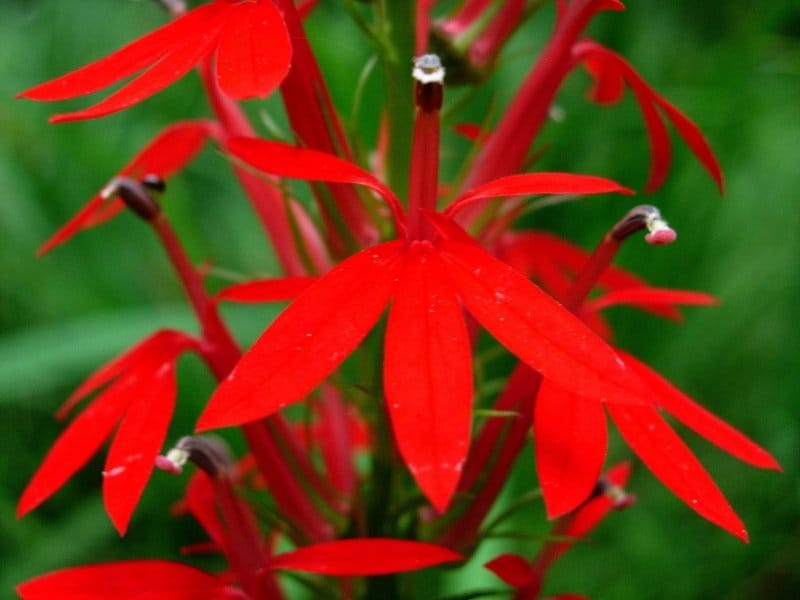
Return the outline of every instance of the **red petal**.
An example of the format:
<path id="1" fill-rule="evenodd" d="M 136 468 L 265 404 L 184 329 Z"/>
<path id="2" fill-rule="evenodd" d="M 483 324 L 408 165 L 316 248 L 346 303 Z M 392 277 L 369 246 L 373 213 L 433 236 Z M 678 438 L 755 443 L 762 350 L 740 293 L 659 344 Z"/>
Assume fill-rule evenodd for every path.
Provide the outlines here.
<path id="1" fill-rule="evenodd" d="M 180 353 L 188 349 L 199 347 L 199 342 L 195 339 L 180 332 L 169 330 L 161 330 L 143 340 L 119 356 L 108 362 L 91 374 L 67 399 L 57 413 L 58 418 L 62 418 L 81 400 L 122 373 L 135 367 L 144 360 L 151 361 L 158 357 L 164 362 L 172 360 Z"/>
<path id="2" fill-rule="evenodd" d="M 445 214 L 451 216 L 463 208 L 477 201 L 490 198 L 544 194 L 590 194 L 615 193 L 632 194 L 632 191 L 610 180 L 601 177 L 563 173 L 532 173 L 504 177 L 494 180 L 470 190 L 454 200 L 445 210 Z"/>
<path id="3" fill-rule="evenodd" d="M 199 523 L 209 536 L 218 550 L 228 553 L 228 538 L 218 512 L 215 498 L 216 494 L 211 481 L 203 471 L 197 471 L 192 477 L 186 489 L 186 507 L 191 514 Z"/>
<path id="4" fill-rule="evenodd" d="M 534 422 L 534 437 L 537 469 L 547 511 L 548 518 L 553 519 L 573 510 L 588 498 L 596 485 L 601 473 L 607 450 L 607 426 L 605 414 L 601 403 L 583 398 L 562 390 L 548 380 L 544 380 L 536 399 Z"/>
<path id="5" fill-rule="evenodd" d="M 258 280 L 230 286 L 220 291 L 215 297 L 215 301 L 223 301 L 247 303 L 256 303 L 292 300 L 318 280 L 314 277 L 288 277 Z"/>
<path id="6" fill-rule="evenodd" d="M 181 169 L 196 156 L 205 142 L 212 133 L 215 123 L 208 121 L 196 120 L 178 122 L 171 125 L 162 130 L 146 147 L 141 150 L 133 160 L 120 171 L 120 175 L 126 175 L 136 178 L 150 174 L 156 174 L 164 180 Z"/>
<path id="7" fill-rule="evenodd" d="M 54 233 L 36 252 L 39 258 L 59 245 L 67 241 L 81 230 L 89 228 L 101 222 L 97 215 L 104 214 L 106 221 L 122 211 L 125 207 L 121 200 L 115 199 L 110 202 L 97 194 L 86 204 L 65 224 Z"/>
<path id="8" fill-rule="evenodd" d="M 309 149 L 304 149 L 286 144 L 253 138 L 230 138 L 227 149 L 236 157 L 257 169 L 273 175 L 310 181 L 359 184 L 365 186 L 376 192 L 391 208 L 398 228 L 402 228 L 405 218 L 398 199 L 392 191 L 383 183 L 368 172 L 348 161 L 327 153 Z"/>
<path id="9" fill-rule="evenodd" d="M 103 494 L 105 507 L 120 535 L 124 535 L 133 512 L 154 468 L 154 461 L 162 446 L 174 410 L 176 387 L 174 365 L 169 362 L 159 365 L 150 365 L 151 372 L 139 374 L 146 390 L 130 407 L 124 417 L 108 452 L 104 471 Z"/>
<path id="10" fill-rule="evenodd" d="M 20 517 L 35 508 L 54 493 L 79 469 L 84 465 L 109 435 L 126 409 L 138 396 L 143 390 L 134 381 L 123 379 L 114 384 L 92 402 L 67 428 L 59 437 L 53 445 L 21 496 L 17 509 L 17 516 Z"/>
<path id="11" fill-rule="evenodd" d="M 255 97 L 265 97 L 277 88 L 288 73 L 291 62 L 292 49 L 285 23 L 278 9 L 271 2 L 236 4 L 231 9 L 233 15 L 225 26 L 220 39 L 217 54 L 217 75 L 220 88 L 228 95 L 236 99 L 245 99 Z"/>
<path id="12" fill-rule="evenodd" d="M 37 577 L 18 586 L 16 591 L 25 600 L 104 600 L 110 598 L 117 600 L 136 600 L 144 598 L 155 600 L 196 600 L 200 598 L 211 600 L 228 598 L 224 584 L 215 576 L 186 565 L 166 561 L 145 560 L 108 563 L 84 566 L 61 570 Z"/>
<path id="13" fill-rule="evenodd" d="M 653 391 L 656 398 L 656 404 L 694 431 L 733 456 L 751 465 L 762 468 L 780 470 L 780 466 L 770 453 L 752 441 L 743 434 L 687 396 L 656 372 L 630 355 L 620 352 L 620 355 L 630 367 L 634 369 Z"/>
<path id="14" fill-rule="evenodd" d="M 711 148 L 699 128 L 675 106 L 660 95 L 646 82 L 624 58 L 591 40 L 585 40 L 575 45 L 573 52 L 578 59 L 604 62 L 604 67 L 615 70 L 626 79 L 633 90 L 642 109 L 650 133 L 655 136 L 651 141 L 651 146 L 654 150 L 653 166 L 648 183 L 648 189 L 652 190 L 662 176 L 663 166 L 658 166 L 656 161 L 664 161 L 664 147 L 669 145 L 663 130 L 663 124 L 656 125 L 657 115 L 653 115 L 652 104 L 657 105 L 668 117 L 684 141 L 718 185 L 720 192 L 724 192 L 724 181 L 721 169 Z M 655 151 L 661 152 L 662 156 L 656 157 Z"/>
<path id="15" fill-rule="evenodd" d="M 420 542 L 379 538 L 369 539 L 348 539 L 306 546 L 291 552 L 279 555 L 270 560 L 268 567 L 272 569 L 288 569 L 337 576 L 361 576 L 380 575 L 412 571 L 438 565 L 443 563 L 464 560 L 462 556 L 444 547 Z"/>
<path id="16" fill-rule="evenodd" d="M 100 102 L 88 108 L 78 111 L 54 116 L 49 120 L 53 123 L 64 122 L 101 117 L 127 108 L 146 99 L 172 84 L 192 69 L 215 46 L 223 22 L 215 22 L 208 29 L 183 40 L 182 44 L 173 48 L 146 71 Z"/>
<path id="17" fill-rule="evenodd" d="M 18 97 L 41 101 L 63 100 L 91 93 L 106 87 L 143 69 L 156 61 L 190 36 L 201 34 L 227 9 L 219 3 L 212 3 L 193 10 L 177 20 L 142 37 L 108 56 L 55 79 L 20 93 Z"/>
<path id="18" fill-rule="evenodd" d="M 644 286 L 639 286 L 631 288 L 614 290 L 590 301 L 586 302 L 585 309 L 590 312 L 597 312 L 609 307 L 621 304 L 629 304 L 641 306 L 649 306 L 658 304 L 669 305 L 714 305 L 719 303 L 718 299 L 711 295 L 705 293 L 683 290 L 677 290 Z"/>
<path id="19" fill-rule="evenodd" d="M 521 556 L 513 554 L 503 554 L 484 564 L 484 567 L 491 571 L 507 584 L 518 588 L 527 585 L 533 578 L 535 574 L 529 562 Z"/>
<path id="20" fill-rule="evenodd" d="M 612 349 L 575 316 L 509 266 L 492 257 L 478 247 L 443 240 L 439 245 L 442 256 L 451 267 L 447 272 L 466 307 L 493 336 L 526 363 L 565 390 L 591 399 L 620 403 L 642 404 L 647 402 L 648 392 L 636 375 L 628 370 Z"/>
<path id="21" fill-rule="evenodd" d="M 263 417 L 301 399 L 323 381 L 358 345 L 377 321 L 389 301 L 400 266 L 400 258 L 403 242 L 389 242 L 363 251 L 348 259 L 321 278 L 296 299 L 277 319 L 242 358 L 229 377 L 220 384 L 200 418 L 197 428 L 203 430 L 241 423 Z"/>
<path id="22" fill-rule="evenodd" d="M 147 174 L 155 174 L 165 179 L 181 168 L 194 157 L 210 134 L 212 123 L 204 121 L 187 121 L 174 124 L 166 128 L 127 165 L 119 173 L 137 178 Z M 42 256 L 57 246 L 67 241 L 79 231 L 95 226 L 108 220 L 124 209 L 124 205 L 119 199 L 107 200 L 97 195 L 86 204 L 64 225 L 39 248 L 36 256 Z"/>
<path id="23" fill-rule="evenodd" d="M 648 141 L 651 153 L 651 160 L 650 169 L 645 187 L 646 192 L 652 193 L 662 186 L 667 177 L 671 161 L 671 146 L 668 132 L 660 115 L 653 105 L 647 93 L 647 89 L 633 83 L 632 88 L 643 117 L 648 134 Z"/>
<path id="24" fill-rule="evenodd" d="M 742 523 L 710 476 L 691 451 L 663 419 L 655 408 L 646 406 L 629 406 L 606 404 L 607 409 L 627 443 L 662 483 L 700 515 L 744 541 L 749 539 Z"/>
<path id="25" fill-rule="evenodd" d="M 675 106 L 656 93 L 654 99 L 658 103 L 661 109 L 665 112 L 683 140 L 716 182 L 721 194 L 725 191 L 724 175 L 711 147 L 699 128 Z"/>
<path id="26" fill-rule="evenodd" d="M 556 297 L 565 292 L 567 287 L 562 284 L 563 278 L 553 271 L 553 267 L 567 271 L 573 276 L 583 268 L 590 255 L 579 247 L 557 236 L 538 231 L 531 231 L 514 235 L 512 240 L 505 249 L 510 264 L 525 273 L 541 280 Z M 598 287 L 606 288 L 611 290 L 647 286 L 646 282 L 622 269 L 613 265 L 603 272 L 598 281 Z M 640 305 L 639 308 L 667 318 L 680 319 L 680 313 L 671 306 L 657 305 Z"/>
<path id="27" fill-rule="evenodd" d="M 389 316 L 385 341 L 384 382 L 387 405 L 400 453 L 418 484 L 437 510 L 443 513 L 456 488 L 467 452 L 470 438 L 472 390 L 471 348 L 462 310 L 452 289 L 447 286 L 443 268 L 432 246 L 424 243 L 411 246 L 394 298 Z"/>

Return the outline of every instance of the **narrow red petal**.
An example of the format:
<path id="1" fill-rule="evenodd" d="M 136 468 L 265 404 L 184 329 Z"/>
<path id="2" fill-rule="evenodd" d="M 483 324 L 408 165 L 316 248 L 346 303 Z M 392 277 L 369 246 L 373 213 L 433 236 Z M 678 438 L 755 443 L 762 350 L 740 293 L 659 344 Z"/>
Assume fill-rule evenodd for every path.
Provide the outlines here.
<path id="1" fill-rule="evenodd" d="M 557 297 L 567 289 L 562 284 L 564 277 L 553 271 L 553 266 L 573 276 L 581 270 L 588 260 L 589 254 L 581 248 L 557 236 L 539 231 L 530 231 L 522 233 L 515 234 L 505 249 L 510 264 L 524 273 L 540 278 L 547 277 L 543 281 L 551 292 Z M 598 287 L 612 290 L 648 286 L 645 281 L 619 267 L 612 265 L 603 272 L 598 281 Z M 672 306 L 656 305 L 639 305 L 641 309 L 666 318 L 679 319 L 681 314 Z"/>
<path id="2" fill-rule="evenodd" d="M 209 536 L 216 548 L 226 554 L 229 552 L 228 543 L 228 537 L 220 517 L 215 498 L 216 494 L 212 483 L 208 476 L 202 471 L 197 471 L 192 477 L 186 489 L 186 507 L 190 514 L 194 517 Z"/>
<path id="3" fill-rule="evenodd" d="M 469 312 L 499 341 L 527 364 L 565 390 L 592 399 L 615 403 L 648 404 L 648 390 L 634 373 L 628 369 L 611 348 L 577 318 L 515 270 L 476 247 L 449 241 L 439 243 L 442 256 L 450 266 L 447 274 Z"/>
<path id="4" fill-rule="evenodd" d="M 232 7 L 233 14 L 225 26 L 220 39 L 217 54 L 217 75 L 220 88 L 228 95 L 236 99 L 245 99 L 255 97 L 265 97 L 275 90 L 288 73 L 291 62 L 292 49 L 285 23 L 281 14 L 274 4 L 266 2 L 254 4 L 239 4 Z"/>
<path id="5" fill-rule="evenodd" d="M 694 305 L 707 306 L 719 304 L 719 300 L 710 294 L 685 290 L 678 290 L 645 286 L 638 286 L 631 288 L 614 290 L 585 303 L 585 308 L 590 312 L 598 312 L 615 305 L 626 304 L 641 306 L 649 306 L 661 304 L 669 306 L 678 305 Z"/>
<path id="6" fill-rule="evenodd" d="M 215 297 L 215 301 L 222 301 L 246 303 L 254 303 L 284 301 L 294 299 L 318 280 L 314 277 L 299 277 L 274 278 L 270 279 L 256 280 L 230 286 L 220 291 Z"/>
<path id="7" fill-rule="evenodd" d="M 405 220 L 399 201 L 393 192 L 382 182 L 366 171 L 354 164 L 331 154 L 314 150 L 300 148 L 286 144 L 253 138 L 235 137 L 228 140 L 228 149 L 232 155 L 255 168 L 272 175 L 309 181 L 358 184 L 372 189 L 384 200 L 391 209 L 397 225 L 401 228 Z"/>
<path id="8" fill-rule="evenodd" d="M 55 442 L 21 496 L 17 508 L 17 516 L 20 517 L 35 508 L 53 494 L 79 469 L 86 463 L 110 434 L 126 409 L 142 390 L 131 381 L 123 379 L 115 383 L 93 401 L 66 429 Z"/>
<path id="9" fill-rule="evenodd" d="M 195 600 L 199 598 L 214 600 L 228 598 L 224 583 L 215 576 L 183 564 L 157 560 L 146 560 L 97 564 L 60 570 L 40 576 L 19 585 L 16 590 L 23 600 L 104 600 L 111 598 L 118 600 L 132 600 L 144 598 L 155 600 Z"/>
<path id="10" fill-rule="evenodd" d="M 314 389 L 354 350 L 377 321 L 389 301 L 401 262 L 402 242 L 390 242 L 362 251 L 345 261 L 321 278 L 296 299 L 277 319 L 242 358 L 229 377 L 220 384 L 199 420 L 197 428 L 203 430 L 246 422 L 271 414 L 286 405 L 297 401 Z"/>
<path id="11" fill-rule="evenodd" d="M 183 42 L 186 37 L 200 34 L 215 21 L 226 10 L 220 3 L 211 3 L 191 11 L 181 18 L 146 35 L 103 58 L 53 80 L 34 87 L 19 94 L 18 97 L 41 101 L 49 101 L 62 100 L 92 93 L 123 79 L 143 69 L 156 61 L 175 47 Z"/>
<path id="12" fill-rule="evenodd" d="M 175 47 L 167 54 L 146 71 L 100 102 L 88 108 L 78 111 L 54 116 L 49 120 L 53 123 L 67 122 L 77 120 L 97 118 L 123 110 L 146 99 L 170 85 L 188 73 L 204 56 L 210 52 L 216 43 L 222 23 L 215 23 L 212 29 L 187 39 L 179 46 Z"/>
<path id="13" fill-rule="evenodd" d="M 127 165 L 119 173 L 137 178 L 147 174 L 155 174 L 165 179 L 181 168 L 196 155 L 211 132 L 212 124 L 206 121 L 187 121 L 174 124 L 166 128 L 152 141 Z M 78 232 L 100 224 L 112 218 L 126 208 L 119 199 L 107 200 L 97 194 L 38 249 L 37 256 L 42 256 L 57 246 L 67 241 Z"/>
<path id="14" fill-rule="evenodd" d="M 195 157 L 212 133 L 214 126 L 213 122 L 202 120 L 177 122 L 165 128 L 144 148 L 137 155 L 132 161 L 121 170 L 120 174 L 136 178 L 151 174 L 159 175 L 164 180 L 181 169 Z"/>
<path id="15" fill-rule="evenodd" d="M 607 451 L 607 428 L 606 417 L 601 403 L 576 396 L 557 387 L 550 380 L 544 380 L 537 396 L 534 417 L 534 435 L 536 464 L 548 518 L 553 519 L 573 510 L 589 497 L 600 476 Z"/>
<path id="16" fill-rule="evenodd" d="M 643 117 L 648 134 L 648 142 L 650 146 L 651 156 L 650 169 L 644 191 L 651 193 L 660 188 L 666 180 L 669 170 L 672 156 L 671 145 L 668 132 L 660 115 L 654 106 L 651 99 L 647 93 L 648 89 L 632 83 L 632 89 Z"/>
<path id="17" fill-rule="evenodd" d="M 484 567 L 492 572 L 504 582 L 511 586 L 519 588 L 524 586 L 531 582 L 535 574 L 529 561 L 519 555 L 513 554 L 502 554 L 484 564 Z"/>
<path id="18" fill-rule="evenodd" d="M 98 224 L 98 215 L 102 213 L 106 214 L 106 220 L 121 212 L 124 208 L 124 204 L 118 200 L 113 200 L 114 207 L 109 211 L 109 201 L 97 195 L 86 204 L 66 223 L 61 227 L 46 241 L 40 247 L 37 251 L 37 256 L 40 257 L 72 238 L 78 232 Z"/>
<path id="19" fill-rule="evenodd" d="M 646 365 L 626 353 L 620 352 L 620 355 L 626 363 L 634 369 L 653 391 L 657 405 L 694 431 L 723 450 L 742 461 L 757 467 L 768 469 L 781 470 L 780 466 L 771 454 L 730 425 L 697 403 L 674 386 L 667 380 Z"/>
<path id="20" fill-rule="evenodd" d="M 651 125 L 662 128 L 653 124 L 656 118 L 652 114 L 652 105 L 657 105 L 665 113 L 689 148 L 718 185 L 720 192 L 724 194 L 724 178 L 718 162 L 709 144 L 698 127 L 676 107 L 652 88 L 623 57 L 591 40 L 584 40 L 574 47 L 574 54 L 581 60 L 601 61 L 608 68 L 614 69 L 624 77 L 635 92 L 638 101 L 643 110 L 649 129 Z M 652 189 L 653 184 L 657 183 L 658 174 L 652 172 L 647 188 Z M 656 132 L 658 146 L 668 145 L 668 140 L 664 140 L 661 133 Z M 659 170 L 654 163 L 654 171 Z"/>
<path id="21" fill-rule="evenodd" d="M 631 190 L 612 181 L 601 177 L 563 173 L 530 173 L 532 174 L 511 175 L 494 180 L 470 190 L 455 199 L 445 210 L 445 214 L 451 216 L 463 208 L 480 200 L 500 197 L 521 196 L 544 194 L 593 194 L 612 193 L 633 194 Z"/>
<path id="22" fill-rule="evenodd" d="M 57 416 L 62 419 L 80 400 L 109 382 L 122 373 L 134 367 L 144 360 L 153 360 L 155 356 L 163 357 L 164 361 L 172 359 L 184 350 L 199 347 L 199 341 L 181 332 L 170 330 L 161 330 L 149 336 L 134 346 L 105 364 L 91 374 L 67 399 L 58 411 Z"/>
<path id="23" fill-rule="evenodd" d="M 422 490 L 437 510 L 444 511 L 456 488 L 467 453 L 470 438 L 472 391 L 471 349 L 463 312 L 452 289 L 446 285 L 447 280 L 435 251 L 429 243 L 419 243 L 411 247 L 393 299 L 386 332 L 384 367 L 384 385 L 388 410 L 401 456 Z"/>
<path id="24" fill-rule="evenodd" d="M 302 571 L 335 576 L 368 576 L 407 572 L 430 567 L 449 562 L 465 560 L 461 555 L 441 546 L 421 542 L 381 538 L 349 539 L 311 545 L 276 556 L 269 562 L 268 567 L 272 569 L 282 569 Z"/>
<path id="25" fill-rule="evenodd" d="M 606 407 L 623 437 L 633 450 L 664 485 L 700 515 L 744 541 L 749 540 L 743 524 L 731 507 L 713 480 L 691 451 L 680 439 L 659 414 L 656 408 L 645 406 L 626 406 L 608 403 Z"/>
<path id="26" fill-rule="evenodd" d="M 120 535 L 124 535 L 133 512 L 153 471 L 155 459 L 162 447 L 174 409 L 176 393 L 174 364 L 169 362 L 160 364 L 148 364 L 149 372 L 139 374 L 144 390 L 126 412 L 109 450 L 103 474 L 103 496 L 106 510 Z"/>
<path id="27" fill-rule="evenodd" d="M 667 115 L 681 137 L 715 181 L 721 193 L 725 192 L 725 184 L 722 170 L 710 145 L 701 131 L 681 110 L 658 94 L 655 98 L 661 108 Z"/>

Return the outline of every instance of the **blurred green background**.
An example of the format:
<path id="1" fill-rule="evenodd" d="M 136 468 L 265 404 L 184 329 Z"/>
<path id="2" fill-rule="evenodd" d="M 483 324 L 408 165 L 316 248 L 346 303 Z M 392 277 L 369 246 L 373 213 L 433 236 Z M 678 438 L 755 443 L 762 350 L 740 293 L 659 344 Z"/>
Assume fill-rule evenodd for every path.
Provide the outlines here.
<path id="1" fill-rule="evenodd" d="M 800 596 L 800 367 L 797 356 L 800 345 L 800 211 L 796 208 L 800 183 L 800 8 L 795 0 L 753 2 L 629 0 L 627 13 L 600 15 L 590 33 L 627 57 L 650 83 L 701 125 L 723 165 L 729 187 L 724 199 L 677 137 L 673 168 L 665 188 L 644 200 L 658 205 L 680 234 L 677 245 L 656 249 L 631 241 L 618 261 L 658 285 L 708 291 L 722 299 L 718 308 L 689 309 L 681 326 L 619 308 L 611 311 L 617 342 L 659 369 L 686 391 L 771 450 L 786 470 L 782 475 L 751 470 L 683 431 L 748 526 L 752 542 L 745 546 L 691 513 L 638 464 L 630 488 L 640 498 L 635 508 L 614 516 L 553 569 L 547 591 L 584 593 L 594 598 L 787 598 Z M 50 415 L 87 372 L 159 326 L 194 328 L 178 288 L 150 232 L 127 213 L 100 229 L 86 233 L 39 261 L 34 250 L 162 127 L 176 119 L 208 112 L 193 75 L 136 108 L 100 121 L 50 126 L 47 115 L 87 104 L 84 100 L 52 106 L 12 100 L 14 93 L 102 55 L 164 21 L 153 2 L 130 0 L 2 0 L 0 31 L 0 383 L 0 598 L 13 597 L 12 585 L 38 573 L 68 565 L 126 557 L 177 557 L 177 546 L 202 540 L 202 534 L 188 519 L 171 519 L 164 514 L 180 493 L 182 481 L 156 473 L 126 537 L 120 541 L 104 514 L 98 497 L 102 455 L 43 507 L 19 522 L 13 516 L 17 497 L 60 429 Z M 250 274 L 276 274 L 275 262 L 219 154 L 208 150 L 169 186 L 167 209 L 195 261 L 213 257 L 215 265 Z M 551 144 L 540 168 L 603 174 L 640 190 L 647 173 L 647 141 L 633 100 L 608 109 L 585 103 L 586 75 L 574 74 L 558 95 L 565 121 L 548 125 L 538 143 Z M 350 116 L 352 89 L 371 52 L 336 0 L 323 0 L 308 27 L 339 109 Z M 479 122 L 493 95 L 501 108 L 552 27 L 550 7 L 516 35 L 500 70 L 456 118 Z M 631 203 L 608 198 L 561 206 L 531 215 L 528 225 L 552 228 L 588 248 Z M 188 431 L 212 384 L 198 362 L 181 362 L 180 401 L 170 440 Z M 276 309 L 248 308 L 228 312 L 243 340 L 254 338 Z M 373 79 L 354 123 L 372 142 L 383 90 Z M 499 586 L 475 561 L 466 572 L 453 572 L 450 590 Z M 463 143 L 448 134 L 443 152 L 445 175 L 455 172 Z M 531 464 L 525 464 L 508 493 L 532 486 Z M 521 516 L 521 523 L 543 521 L 540 507 Z M 614 445 L 612 460 L 628 456 L 622 444 Z M 447 91 L 451 103 L 464 90 Z"/>

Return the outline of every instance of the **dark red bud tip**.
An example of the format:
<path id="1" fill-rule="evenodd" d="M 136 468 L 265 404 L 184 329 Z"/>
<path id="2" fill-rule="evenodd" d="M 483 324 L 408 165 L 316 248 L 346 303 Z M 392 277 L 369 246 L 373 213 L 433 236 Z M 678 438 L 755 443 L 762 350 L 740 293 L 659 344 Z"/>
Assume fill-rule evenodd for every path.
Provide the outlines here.
<path id="1" fill-rule="evenodd" d="M 227 478 L 233 469 L 233 462 L 227 447 L 221 440 L 210 436 L 185 436 L 180 438 L 173 448 L 165 455 L 156 457 L 155 467 L 161 470 L 176 474 L 180 474 L 184 465 L 190 461 L 213 478 Z"/>
<path id="2" fill-rule="evenodd" d="M 120 176 L 112 179 L 101 192 L 101 196 L 105 198 L 110 198 L 116 196 L 122 199 L 126 206 L 139 216 L 146 221 L 151 222 L 160 214 L 160 208 L 150 193 L 149 186 L 127 177 Z"/>
<path id="3" fill-rule="evenodd" d="M 163 193 L 166 189 L 166 183 L 159 175 L 153 174 L 149 174 L 144 176 L 141 180 L 141 184 L 149 190 L 154 192 Z"/>
<path id="4" fill-rule="evenodd" d="M 424 112 L 434 112 L 440 110 L 443 102 L 443 87 L 445 71 L 437 54 L 425 54 L 415 59 L 412 75 L 416 81 L 415 92 L 415 105 Z"/>

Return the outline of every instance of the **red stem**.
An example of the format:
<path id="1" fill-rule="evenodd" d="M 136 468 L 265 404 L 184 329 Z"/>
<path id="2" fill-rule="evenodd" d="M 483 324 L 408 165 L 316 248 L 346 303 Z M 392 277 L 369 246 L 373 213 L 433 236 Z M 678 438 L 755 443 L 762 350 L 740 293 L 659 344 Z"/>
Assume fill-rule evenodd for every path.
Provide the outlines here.
<path id="1" fill-rule="evenodd" d="M 318 541 L 330 539 L 333 534 L 332 528 L 322 516 L 298 480 L 288 467 L 283 451 L 290 455 L 292 462 L 300 467 L 301 472 L 316 489 L 320 496 L 324 497 L 325 489 L 307 458 L 299 449 L 300 444 L 292 440 L 292 431 L 281 415 L 274 415 L 267 419 L 274 427 L 268 432 L 264 421 L 256 421 L 246 424 L 242 428 L 261 472 L 282 511 L 294 521 L 302 532 L 310 539 Z M 216 306 L 206 294 L 202 281 L 186 255 L 177 237 L 162 213 L 151 222 L 181 281 L 202 328 L 202 334 L 209 347 L 205 358 L 218 380 L 225 379 L 242 355 L 238 346 L 220 318 Z"/>
<path id="2" fill-rule="evenodd" d="M 439 112 L 442 101 L 442 83 L 430 83 L 424 84 L 416 83 L 417 108 L 414 126 L 409 185 L 407 236 L 409 240 L 424 239 L 433 239 L 433 228 L 423 216 L 423 210 L 436 210 L 438 194 L 438 177 L 440 126 Z"/>
<path id="3" fill-rule="evenodd" d="M 280 87 L 287 115 L 293 130 L 303 146 L 337 155 L 348 160 L 354 159 L 348 142 L 319 67 L 302 25 L 297 9 L 292 0 L 272 0 L 283 14 L 292 42 L 292 68 Z M 377 229 L 354 187 L 343 184 L 326 184 L 325 188 L 329 191 L 334 207 L 329 206 L 322 196 L 319 186 L 311 186 L 327 223 L 330 244 L 335 251 L 346 254 L 354 242 L 358 248 L 373 244 L 378 238 Z M 344 227 L 335 225 L 342 219 Z"/>
<path id="4" fill-rule="evenodd" d="M 305 275 L 308 271 L 301 258 L 292 232 L 291 218 L 301 219 L 301 215 L 289 215 L 286 202 L 276 187 L 245 169 L 234 164 L 233 169 L 240 184 L 251 202 L 253 208 L 269 238 L 280 262 L 286 274 L 292 276 Z M 210 104 L 224 131 L 225 139 L 220 140 L 223 145 L 228 137 L 240 136 L 255 137 L 256 133 L 237 103 L 223 94 L 217 85 L 211 59 L 203 61 L 201 72 L 203 81 Z M 312 261 L 322 266 L 328 263 L 320 249 L 314 251 L 320 244 L 308 244 L 306 251 L 317 259 Z"/>
<path id="5" fill-rule="evenodd" d="M 497 126 L 488 137 L 474 161 L 474 167 L 464 181 L 463 189 L 470 189 L 493 179 L 519 171 L 524 164 L 528 150 L 546 119 L 549 109 L 562 82 L 572 67 L 571 53 L 572 47 L 595 13 L 602 8 L 602 0 L 573 0 L 568 6 L 544 50 Z M 481 210 L 483 203 L 479 203 L 460 212 L 459 220 L 464 223 L 471 222 Z"/>

